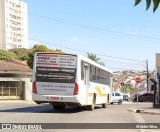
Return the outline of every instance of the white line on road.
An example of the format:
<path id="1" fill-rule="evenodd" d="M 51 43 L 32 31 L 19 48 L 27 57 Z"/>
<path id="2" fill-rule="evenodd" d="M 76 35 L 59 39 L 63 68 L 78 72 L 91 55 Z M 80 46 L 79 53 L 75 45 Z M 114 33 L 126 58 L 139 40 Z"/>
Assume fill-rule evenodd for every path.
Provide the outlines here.
<path id="1" fill-rule="evenodd" d="M 146 123 L 142 116 L 138 113 L 134 113 L 134 116 L 137 123 Z"/>

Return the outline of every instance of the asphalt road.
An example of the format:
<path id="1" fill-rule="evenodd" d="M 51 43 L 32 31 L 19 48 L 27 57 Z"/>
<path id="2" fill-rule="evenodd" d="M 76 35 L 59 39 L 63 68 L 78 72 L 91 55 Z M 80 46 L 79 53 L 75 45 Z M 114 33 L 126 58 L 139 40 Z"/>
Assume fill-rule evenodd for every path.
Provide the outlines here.
<path id="1" fill-rule="evenodd" d="M 130 112 L 129 113 L 128 108 L 132 107 L 136 107 L 138 105 L 135 103 L 124 103 L 121 105 L 116 104 L 110 105 L 109 104 L 107 108 L 103 108 L 100 106 L 96 106 L 95 110 L 93 111 L 86 110 L 85 108 L 81 109 L 82 110 L 75 108 L 69 107 L 65 110 L 61 111 L 57 111 L 53 110 L 52 106 L 48 104 L 38 105 L 34 103 L 27 103 L 23 102 L 17 103 L 8 103 L 10 102 L 4 103 L 5 102 L 1 103 L 0 104 L 0 123 L 160 123 L 160 115 L 142 114 Z M 152 130 L 144 129 L 146 130 L 141 129 L 125 130 L 120 129 L 119 131 L 116 127 L 116 125 L 114 130 L 106 129 L 107 130 L 99 130 L 101 131 L 113 131 L 118 132 L 123 131 L 123 132 L 127 131 L 140 132 L 156 132 L 158 130 Z M 150 107 L 153 105 L 150 103 L 139 103 L 138 106 L 141 107 Z M 40 130 L 43 131 L 51 131 L 56 132 L 63 131 L 59 129 L 54 129 L 52 130 Z M 80 131 L 87 132 L 91 130 L 89 129 L 79 129 L 75 131 Z M 66 130 L 62 130 L 67 132 L 74 131 L 76 130 L 74 129 L 70 130 Z M 93 130 L 91 131 L 94 132 L 100 131 L 97 129 Z M 64 127 L 63 125 L 62 128 Z"/>

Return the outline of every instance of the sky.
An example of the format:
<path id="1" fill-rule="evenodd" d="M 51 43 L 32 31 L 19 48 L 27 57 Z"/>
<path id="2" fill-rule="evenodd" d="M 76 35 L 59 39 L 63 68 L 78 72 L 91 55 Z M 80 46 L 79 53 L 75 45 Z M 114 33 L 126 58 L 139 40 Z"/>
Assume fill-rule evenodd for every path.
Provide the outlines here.
<path id="1" fill-rule="evenodd" d="M 146 5 L 145 1 L 142 1 L 138 6 L 134 7 L 135 0 L 122 0 L 124 1 L 116 0 L 21 0 L 28 4 L 28 13 L 29 47 L 32 48 L 34 44 L 45 44 L 48 48 L 55 49 L 60 49 L 64 52 L 78 54 L 85 56 L 87 56 L 87 52 L 93 53 L 104 62 L 107 67 L 114 71 L 117 71 L 125 69 L 132 70 L 146 70 L 146 61 L 148 58 L 149 70 L 155 69 L 155 61 L 156 57 L 155 54 L 160 52 L 160 10 L 160 6 L 154 14 L 152 10 L 153 6 L 152 4 L 148 11 L 145 11 Z"/>

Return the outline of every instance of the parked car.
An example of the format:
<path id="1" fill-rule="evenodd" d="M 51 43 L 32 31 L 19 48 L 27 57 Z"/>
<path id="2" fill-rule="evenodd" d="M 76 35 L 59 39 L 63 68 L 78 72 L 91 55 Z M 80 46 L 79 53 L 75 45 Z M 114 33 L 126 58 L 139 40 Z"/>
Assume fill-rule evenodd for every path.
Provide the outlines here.
<path id="1" fill-rule="evenodd" d="M 129 101 L 129 98 L 128 94 L 124 94 L 123 92 L 123 100 L 128 101 Z"/>
<path id="2" fill-rule="evenodd" d="M 128 99 L 134 102 L 137 102 L 137 94 L 136 94 L 132 96 Z M 142 95 L 140 94 L 138 94 L 138 97 Z"/>
<path id="3" fill-rule="evenodd" d="M 140 95 L 142 94 L 138 94 L 138 102 L 153 102 L 153 94 L 151 93 L 143 93 L 145 94 Z M 137 93 L 132 99 L 133 102 L 137 102 Z"/>
<path id="4" fill-rule="evenodd" d="M 144 93 L 143 95 L 139 96 L 139 99 L 138 97 L 139 102 L 153 102 L 153 97 L 155 96 L 151 93 Z"/>
<path id="5" fill-rule="evenodd" d="M 110 97 L 110 102 L 111 104 L 116 103 L 120 104 L 118 105 L 122 104 L 123 98 L 123 97 L 122 93 L 117 92 L 113 92 L 111 98 Z"/>

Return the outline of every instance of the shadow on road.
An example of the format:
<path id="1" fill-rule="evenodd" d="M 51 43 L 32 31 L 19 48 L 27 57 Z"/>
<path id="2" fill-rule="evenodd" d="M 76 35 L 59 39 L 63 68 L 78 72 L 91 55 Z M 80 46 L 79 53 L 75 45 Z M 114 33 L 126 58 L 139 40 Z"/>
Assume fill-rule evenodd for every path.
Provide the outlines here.
<path id="1" fill-rule="evenodd" d="M 61 113 L 65 113 L 63 114 L 67 113 L 65 114 L 72 113 L 76 113 L 84 111 L 88 111 L 86 107 L 68 107 L 64 110 L 54 110 L 52 106 L 47 104 L 46 105 L 42 105 L 34 106 L 24 107 L 16 108 L 6 109 L 0 110 L 0 112 L 9 112 L 24 113 L 58 113 L 56 114 Z M 101 109 L 99 108 L 104 109 L 101 107 L 97 106 L 96 105 L 95 110 L 97 109 Z"/>

